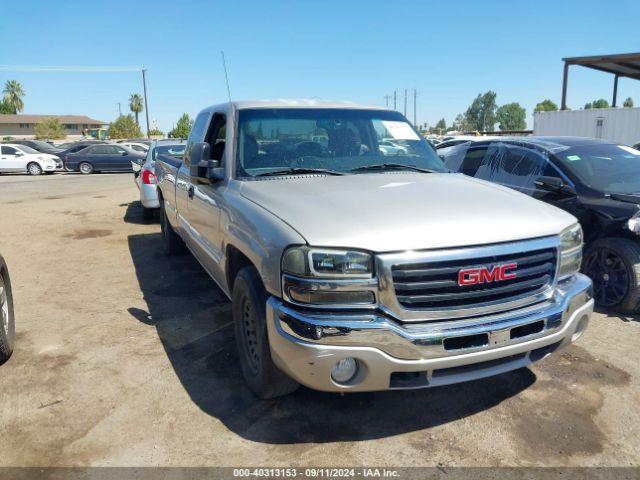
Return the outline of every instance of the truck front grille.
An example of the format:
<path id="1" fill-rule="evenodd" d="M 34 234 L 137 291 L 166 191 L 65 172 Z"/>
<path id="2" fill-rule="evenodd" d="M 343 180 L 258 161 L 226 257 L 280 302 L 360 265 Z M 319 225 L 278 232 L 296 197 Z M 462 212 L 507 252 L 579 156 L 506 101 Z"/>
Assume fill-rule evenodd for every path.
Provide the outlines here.
<path id="1" fill-rule="evenodd" d="M 555 247 L 512 254 L 480 257 L 475 258 L 393 265 L 391 269 L 397 301 L 407 309 L 443 310 L 455 308 L 471 308 L 489 303 L 495 304 L 521 298 L 541 292 L 553 282 L 556 270 L 557 252 Z M 515 274 L 515 278 L 479 283 L 471 285 L 459 285 L 459 271 L 478 268 L 491 272 L 496 266 L 514 263 L 518 265 L 509 271 Z"/>

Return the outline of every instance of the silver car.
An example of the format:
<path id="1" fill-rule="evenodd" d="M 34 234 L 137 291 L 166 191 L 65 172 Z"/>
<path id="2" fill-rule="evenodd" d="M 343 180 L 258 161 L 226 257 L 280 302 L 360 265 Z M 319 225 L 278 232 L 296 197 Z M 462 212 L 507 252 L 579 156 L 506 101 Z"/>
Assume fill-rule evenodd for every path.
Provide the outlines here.
<path id="1" fill-rule="evenodd" d="M 158 155 L 166 156 L 181 160 L 185 149 L 186 142 L 178 139 L 167 139 L 155 141 L 148 150 L 146 158 L 139 162 L 134 160 L 132 164 L 134 171 L 134 181 L 140 192 L 140 200 L 143 207 L 143 215 L 145 219 L 153 219 L 156 210 L 160 207 L 156 185 L 156 179 L 154 171 L 155 167 L 155 162 Z"/>

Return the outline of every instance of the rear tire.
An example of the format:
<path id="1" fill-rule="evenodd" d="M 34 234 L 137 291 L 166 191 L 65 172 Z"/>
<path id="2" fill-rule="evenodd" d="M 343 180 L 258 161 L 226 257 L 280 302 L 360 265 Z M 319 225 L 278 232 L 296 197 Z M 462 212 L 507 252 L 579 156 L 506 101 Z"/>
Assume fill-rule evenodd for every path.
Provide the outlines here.
<path id="1" fill-rule="evenodd" d="M 42 168 L 39 164 L 35 162 L 32 162 L 27 165 L 27 170 L 30 175 L 41 175 L 43 172 Z"/>
<path id="2" fill-rule="evenodd" d="M 640 243 L 629 239 L 613 237 L 596 240 L 586 249 L 582 267 L 583 272 L 592 279 L 594 286 L 594 299 L 598 306 L 615 310 L 622 313 L 632 314 L 638 312 L 640 305 Z"/>
<path id="3" fill-rule="evenodd" d="M 167 255 L 170 256 L 176 255 L 182 253 L 187 249 L 183 241 L 177 234 L 168 220 L 165 208 L 166 208 L 161 202 L 160 213 L 161 217 L 160 221 L 161 225 L 162 241 L 163 252 Z"/>
<path id="4" fill-rule="evenodd" d="M 10 357 L 13 352 L 15 343 L 15 330 L 14 313 L 12 291 L 8 270 L 4 261 L 0 257 L 0 364 L 4 363 Z"/>
<path id="5" fill-rule="evenodd" d="M 257 271 L 252 265 L 244 268 L 238 273 L 233 286 L 232 308 L 236 341 L 242 373 L 251 391 L 260 398 L 267 399 L 289 394 L 298 388 L 299 384 L 279 370 L 272 360 L 266 325 L 266 308 L 267 294 Z"/>
<path id="6" fill-rule="evenodd" d="M 93 165 L 87 162 L 81 162 L 78 167 L 79 171 L 83 174 L 90 174 L 94 173 L 94 169 Z"/>

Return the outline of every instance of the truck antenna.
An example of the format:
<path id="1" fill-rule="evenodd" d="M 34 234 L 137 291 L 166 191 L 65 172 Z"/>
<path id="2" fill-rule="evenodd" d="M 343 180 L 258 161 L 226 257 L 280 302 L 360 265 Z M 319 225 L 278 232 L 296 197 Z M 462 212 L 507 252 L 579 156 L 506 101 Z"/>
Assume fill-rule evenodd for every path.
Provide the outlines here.
<path id="1" fill-rule="evenodd" d="M 226 84 L 229 102 L 231 103 L 231 97 L 229 81 L 227 68 L 226 64 L 224 51 L 221 51 L 222 62 L 225 75 Z"/>

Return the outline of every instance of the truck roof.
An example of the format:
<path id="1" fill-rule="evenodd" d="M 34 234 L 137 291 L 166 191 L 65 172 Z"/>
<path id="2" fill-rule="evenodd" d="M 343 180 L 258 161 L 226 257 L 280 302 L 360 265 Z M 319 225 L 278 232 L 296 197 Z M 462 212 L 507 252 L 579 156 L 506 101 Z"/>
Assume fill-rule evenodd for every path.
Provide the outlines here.
<path id="1" fill-rule="evenodd" d="M 309 99 L 274 99 L 272 100 L 267 99 L 263 100 L 250 100 L 226 102 L 222 104 L 214 105 L 207 108 L 207 110 L 212 109 L 218 109 L 221 107 L 228 107 L 230 103 L 234 109 L 238 110 L 247 109 L 272 108 L 326 108 L 349 109 L 384 110 L 390 110 L 389 108 L 373 105 L 368 105 L 345 101 L 329 101 Z"/>

